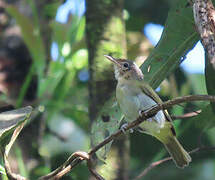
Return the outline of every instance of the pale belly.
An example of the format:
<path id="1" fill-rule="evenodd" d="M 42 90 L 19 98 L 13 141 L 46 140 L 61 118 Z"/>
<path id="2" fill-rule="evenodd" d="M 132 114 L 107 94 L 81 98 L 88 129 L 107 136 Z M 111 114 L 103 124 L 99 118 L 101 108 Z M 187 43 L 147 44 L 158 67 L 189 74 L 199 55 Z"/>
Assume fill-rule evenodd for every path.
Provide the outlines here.
<path id="1" fill-rule="evenodd" d="M 152 106 L 156 105 L 156 102 L 148 96 L 144 94 L 141 90 L 141 89 L 134 88 L 131 86 L 122 86 L 117 88 L 116 94 L 117 100 L 119 104 L 123 114 L 124 114 L 128 122 L 135 120 L 139 117 L 139 112 L 143 110 L 147 110 L 151 108 Z M 164 126 L 165 120 L 165 116 L 163 112 L 164 111 L 159 111 L 154 117 L 149 119 L 145 121 L 140 125 L 144 130 L 149 131 L 158 131 Z"/>

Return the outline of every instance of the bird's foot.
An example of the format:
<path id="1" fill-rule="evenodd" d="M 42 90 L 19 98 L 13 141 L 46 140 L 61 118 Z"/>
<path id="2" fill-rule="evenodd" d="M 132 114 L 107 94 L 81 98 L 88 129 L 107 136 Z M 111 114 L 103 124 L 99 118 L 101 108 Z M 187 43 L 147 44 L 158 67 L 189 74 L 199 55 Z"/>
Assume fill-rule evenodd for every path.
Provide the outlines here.
<path id="1" fill-rule="evenodd" d="M 124 123 L 120 128 L 120 129 L 125 135 L 126 131 L 127 127 L 128 127 L 128 123 Z M 129 129 L 129 133 L 133 133 L 135 131 L 132 129 L 133 128 Z"/>
<path id="2" fill-rule="evenodd" d="M 139 113 L 138 111 L 140 118 L 144 112 L 143 110 L 139 110 Z"/>

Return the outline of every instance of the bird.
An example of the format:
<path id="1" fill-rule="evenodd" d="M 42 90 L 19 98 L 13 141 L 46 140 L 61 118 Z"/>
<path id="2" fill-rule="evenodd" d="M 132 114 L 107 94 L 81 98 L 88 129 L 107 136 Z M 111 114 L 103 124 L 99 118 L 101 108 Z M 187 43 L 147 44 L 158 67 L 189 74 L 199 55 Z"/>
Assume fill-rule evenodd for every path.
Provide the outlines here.
<path id="1" fill-rule="evenodd" d="M 116 98 L 121 110 L 125 117 L 127 123 L 131 122 L 135 120 L 140 116 L 140 112 L 147 110 L 158 104 L 162 103 L 161 99 L 148 83 L 144 81 L 144 76 L 140 68 L 133 61 L 125 59 L 115 58 L 109 55 L 103 55 L 114 64 L 115 76 L 117 81 L 116 94 Z M 176 132 L 173 125 L 172 120 L 170 116 L 166 110 L 160 110 L 152 117 L 144 121 L 137 127 L 141 129 L 141 132 L 148 134 L 154 137 L 164 144 L 165 147 L 171 156 L 177 167 L 182 168 L 188 166 L 191 161 L 191 158 L 189 154 L 182 146 L 176 137 Z"/>

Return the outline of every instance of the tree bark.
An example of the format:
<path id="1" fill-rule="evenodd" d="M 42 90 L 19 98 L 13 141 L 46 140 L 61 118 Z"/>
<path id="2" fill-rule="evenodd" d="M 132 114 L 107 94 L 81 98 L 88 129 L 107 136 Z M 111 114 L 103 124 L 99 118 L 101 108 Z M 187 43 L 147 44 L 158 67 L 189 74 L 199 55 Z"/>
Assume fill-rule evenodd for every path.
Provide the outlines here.
<path id="1" fill-rule="evenodd" d="M 107 100 L 109 99 L 115 90 L 116 86 L 116 82 L 114 78 L 113 68 L 110 62 L 105 59 L 103 55 L 108 54 L 112 55 L 116 57 L 126 58 L 126 44 L 125 27 L 123 17 L 123 0 L 86 0 L 86 5 L 87 9 L 86 14 L 86 32 L 87 44 L 89 56 L 88 55 L 89 67 L 90 78 L 89 85 L 89 115 L 91 123 L 95 120 L 99 111 Z M 129 143 L 129 139 L 124 136 L 117 141 L 117 145 L 115 147 L 117 151 L 117 168 L 115 172 L 116 179 L 128 179 Z"/>
<path id="2" fill-rule="evenodd" d="M 215 72 L 215 15 L 215 9 L 211 0 L 195 0 L 193 4 L 193 8 L 194 18 L 196 25 L 198 31 L 203 45 L 205 50 L 205 71 L 206 85 L 208 93 L 208 94 L 213 95 L 215 94 L 215 82 L 214 84 L 215 78 L 214 74 Z M 214 114 L 215 112 L 215 103 L 211 103 Z"/>
<path id="3" fill-rule="evenodd" d="M 87 44 L 89 55 L 89 70 L 90 74 L 89 89 L 89 111 L 91 123 L 95 119 L 98 112 L 101 107 L 107 99 L 109 99 L 112 93 L 115 89 L 116 83 L 114 80 L 113 67 L 112 69 L 111 63 L 106 60 L 103 55 L 108 54 L 113 54 L 118 57 L 126 57 L 126 51 L 125 28 L 124 23 L 122 15 L 123 5 L 123 0 L 87 0 L 86 3 L 87 10 L 86 13 L 86 28 Z"/>

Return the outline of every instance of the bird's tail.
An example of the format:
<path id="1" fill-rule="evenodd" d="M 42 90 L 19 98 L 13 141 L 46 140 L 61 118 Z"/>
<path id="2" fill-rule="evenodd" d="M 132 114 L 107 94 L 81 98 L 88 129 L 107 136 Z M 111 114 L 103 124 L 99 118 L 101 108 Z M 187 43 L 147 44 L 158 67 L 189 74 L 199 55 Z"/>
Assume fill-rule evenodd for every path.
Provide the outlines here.
<path id="1" fill-rule="evenodd" d="M 170 138 L 169 136 L 167 143 L 166 141 L 165 146 L 168 151 L 172 157 L 177 167 L 181 168 L 185 168 L 183 167 L 188 166 L 191 161 L 191 157 L 190 156 L 182 146 L 176 138 L 175 136 L 171 136 Z"/>

